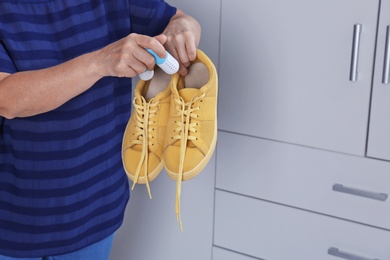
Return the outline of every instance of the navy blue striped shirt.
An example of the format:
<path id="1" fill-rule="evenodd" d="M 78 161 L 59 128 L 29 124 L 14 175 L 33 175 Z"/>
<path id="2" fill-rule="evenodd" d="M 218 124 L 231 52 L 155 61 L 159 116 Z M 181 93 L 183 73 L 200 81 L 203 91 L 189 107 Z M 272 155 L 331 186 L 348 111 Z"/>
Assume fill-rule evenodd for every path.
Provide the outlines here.
<path id="1" fill-rule="evenodd" d="M 82 248 L 100 240 L 113 233 L 122 223 L 124 211 L 129 197 L 128 182 L 122 167 L 121 156 L 121 143 L 125 126 L 130 116 L 131 98 L 131 79 L 110 77 L 105 77 L 100 80 L 89 90 L 74 98 L 55 110 L 35 116 L 9 120 L 0 116 L 0 254 L 16 257 L 33 257 L 62 254 Z M 155 35 L 161 33 L 177 10 L 160 0 L 0 0 L 0 71 L 10 73 L 45 68 L 56 65 L 78 56 L 101 48 L 124 37 L 132 32 L 149 35 Z"/>

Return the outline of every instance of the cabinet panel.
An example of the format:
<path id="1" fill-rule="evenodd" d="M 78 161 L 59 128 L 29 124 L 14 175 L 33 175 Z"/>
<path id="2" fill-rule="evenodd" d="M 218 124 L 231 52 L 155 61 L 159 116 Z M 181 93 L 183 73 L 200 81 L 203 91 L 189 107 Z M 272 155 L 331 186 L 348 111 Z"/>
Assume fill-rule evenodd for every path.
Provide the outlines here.
<path id="1" fill-rule="evenodd" d="M 250 198 L 221 191 L 216 191 L 215 229 L 214 244 L 218 246 L 231 249 L 235 251 L 265 259 L 275 260 L 298 259 L 328 260 L 337 258 L 328 254 L 329 248 L 338 248 L 341 252 L 361 256 L 347 259 L 390 259 L 390 250 L 388 244 L 390 240 L 390 232 L 330 217 Z"/>
<path id="2" fill-rule="evenodd" d="M 390 230 L 390 198 L 385 197 L 390 193 L 390 163 L 376 160 L 331 152 L 239 135 L 220 131 L 217 149 L 217 172 L 216 187 L 225 190 L 313 211 L 388 229 Z M 358 191 L 358 196 L 349 194 Z M 386 198 L 386 201 L 377 200 Z"/>
<path id="3" fill-rule="evenodd" d="M 220 81 L 219 122 L 219 129 L 331 150 L 360 155 L 365 155 L 366 139 L 377 21 L 378 7 L 378 0 L 336 0 L 320 1 L 304 0 L 288 1 L 280 0 L 270 1 L 248 0 L 222 0 L 222 11 L 220 63 Z M 358 80 L 354 82 L 349 80 L 351 65 L 353 29 L 355 24 L 362 24 L 358 57 Z"/>
<path id="4" fill-rule="evenodd" d="M 116 233 L 109 260 L 163 260 L 167 259 L 204 260 L 211 260 L 212 254 L 214 205 L 215 171 L 215 159 L 213 156 L 205 169 L 195 178 L 190 181 L 183 183 L 181 199 L 181 212 L 184 232 L 181 232 L 176 218 L 174 206 L 175 202 L 176 182 L 169 178 L 164 169 L 154 181 L 150 183 L 153 200 L 149 198 L 145 185 L 137 185 L 131 193 L 131 197 L 127 207 L 123 225 Z"/>
<path id="5" fill-rule="evenodd" d="M 385 71 L 386 65 L 390 68 L 388 59 L 386 63 L 386 56 L 390 57 L 390 0 L 384 0 L 381 5 L 380 20 L 378 31 L 377 51 L 376 60 L 371 109 L 371 115 L 369 133 L 367 156 L 390 160 L 390 84 L 384 82 L 384 74 L 387 74 L 390 80 L 389 73 Z"/>
<path id="6" fill-rule="evenodd" d="M 212 260 L 262 260 L 258 258 L 249 257 L 241 254 L 236 253 L 226 250 L 216 247 L 214 247 L 213 250 L 213 256 Z"/>

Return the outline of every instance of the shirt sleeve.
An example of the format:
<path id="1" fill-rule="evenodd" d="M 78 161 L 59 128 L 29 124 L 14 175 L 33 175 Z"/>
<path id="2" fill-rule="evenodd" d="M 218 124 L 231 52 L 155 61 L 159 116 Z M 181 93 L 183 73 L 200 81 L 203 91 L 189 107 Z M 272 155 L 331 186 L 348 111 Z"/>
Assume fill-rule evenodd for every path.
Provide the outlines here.
<path id="1" fill-rule="evenodd" d="M 14 73 L 17 71 L 14 64 L 7 51 L 2 41 L 0 41 L 0 72 L 13 73 Z"/>
<path id="2" fill-rule="evenodd" d="M 171 6 L 162 0 L 129 0 L 130 13 L 130 17 L 132 25 L 132 32 L 146 35 L 153 36 L 157 35 L 163 32 L 172 16 L 176 13 L 176 8 Z"/>

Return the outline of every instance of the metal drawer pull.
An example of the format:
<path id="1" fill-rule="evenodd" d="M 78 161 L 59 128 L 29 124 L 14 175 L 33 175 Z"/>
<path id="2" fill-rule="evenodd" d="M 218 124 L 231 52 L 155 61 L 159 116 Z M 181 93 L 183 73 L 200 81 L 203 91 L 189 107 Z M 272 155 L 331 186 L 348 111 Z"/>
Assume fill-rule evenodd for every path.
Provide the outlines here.
<path id="1" fill-rule="evenodd" d="M 353 188 L 347 187 L 342 186 L 344 185 L 338 184 L 334 184 L 332 189 L 335 191 L 341 192 L 354 195 L 372 199 L 382 201 L 386 201 L 388 197 L 388 194 L 382 193 L 377 193 L 369 191 L 361 190 Z"/>
<path id="2" fill-rule="evenodd" d="M 361 24 L 355 24 L 354 27 L 353 37 L 352 56 L 351 60 L 350 77 L 350 81 L 354 81 L 353 82 L 357 81 L 358 75 L 358 59 L 359 55 L 360 39 L 361 32 L 362 26 Z"/>
<path id="3" fill-rule="evenodd" d="M 334 256 L 345 259 L 350 260 L 378 260 L 380 259 L 368 258 L 359 256 L 345 252 L 341 251 L 337 248 L 333 247 L 330 247 L 328 250 L 328 254 Z"/>
<path id="4" fill-rule="evenodd" d="M 383 74 L 382 83 L 385 84 L 389 84 L 390 80 L 389 81 L 390 75 L 389 76 L 390 70 L 390 25 L 387 26 L 386 35 L 386 39 L 385 52 L 385 56 L 383 70 Z"/>

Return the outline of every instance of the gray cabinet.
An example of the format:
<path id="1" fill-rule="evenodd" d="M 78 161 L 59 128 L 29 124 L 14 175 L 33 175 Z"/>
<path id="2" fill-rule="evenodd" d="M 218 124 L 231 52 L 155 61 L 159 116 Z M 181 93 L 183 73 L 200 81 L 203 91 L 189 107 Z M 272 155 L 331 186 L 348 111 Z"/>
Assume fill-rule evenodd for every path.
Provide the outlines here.
<path id="1" fill-rule="evenodd" d="M 262 259 L 273 260 L 310 260 L 353 259 L 360 260 L 378 259 L 385 260 L 390 259 L 390 253 L 388 243 L 390 239 L 390 232 L 351 222 L 322 215 L 312 214 L 306 211 L 241 196 L 237 196 L 228 192 L 217 191 L 216 195 L 215 228 L 215 236 L 214 241 L 216 245 Z"/>
<path id="2" fill-rule="evenodd" d="M 378 28 L 378 35 L 374 77 L 373 82 L 373 88 L 370 123 L 367 156 L 388 160 L 390 160 L 390 71 L 389 73 L 390 65 L 390 1 L 386 0 L 382 2 L 381 7 L 380 20 Z"/>
<path id="3" fill-rule="evenodd" d="M 219 132 L 219 138 L 217 160 L 217 172 L 216 185 L 217 189 L 224 190 L 252 197 L 308 210 L 335 217 L 352 220 L 357 222 L 390 230 L 390 201 L 388 197 L 390 193 L 390 163 L 382 161 L 309 148 L 224 132 Z"/>
<path id="4" fill-rule="evenodd" d="M 329 150 L 358 155 L 365 156 L 368 120 L 379 3 L 379 0 L 329 0 L 323 1 L 301 0 L 291 1 L 281 0 L 269 1 L 247 0 L 222 0 L 220 67 L 220 75 L 219 128 L 223 130 Z M 356 81 L 350 81 L 352 59 L 356 61 Z M 353 52 L 354 30 L 361 24 L 361 32 L 355 31 L 355 45 L 357 52 Z"/>
<path id="5" fill-rule="evenodd" d="M 389 259 L 390 220 L 390 163 L 384 160 L 390 160 L 390 84 L 382 84 L 386 53 L 387 40 L 390 21 L 390 0 L 271 0 L 209 0 L 191 1 L 169 0 L 173 5 L 198 18 L 202 26 L 203 34 L 200 48 L 210 56 L 219 69 L 219 137 L 215 156 L 200 177 L 183 184 L 182 210 L 185 233 L 180 233 L 173 211 L 175 184 L 163 173 L 151 184 L 154 198 L 150 201 L 144 188 L 138 185 L 132 195 L 124 224 L 117 234 L 110 259 L 127 259 L 148 260 L 152 259 L 275 260 L 297 259 L 301 260 L 344 259 L 346 255 L 351 259 Z"/>
<path id="6" fill-rule="evenodd" d="M 390 162 L 377 158 L 390 160 L 390 84 L 382 84 L 386 53 L 386 37 L 390 37 L 390 0 L 331 0 L 323 1 L 301 0 L 292 1 L 286 0 L 263 1 L 257 0 L 222 0 L 220 67 L 219 140 L 217 145 L 214 238 L 214 260 L 250 258 L 273 260 L 300 259 L 304 260 L 351 259 L 389 259 L 390 221 Z"/>
<path id="7" fill-rule="evenodd" d="M 262 260 L 260 259 L 247 256 L 240 254 L 227 250 L 218 247 L 214 247 L 213 250 L 213 260 Z"/>

